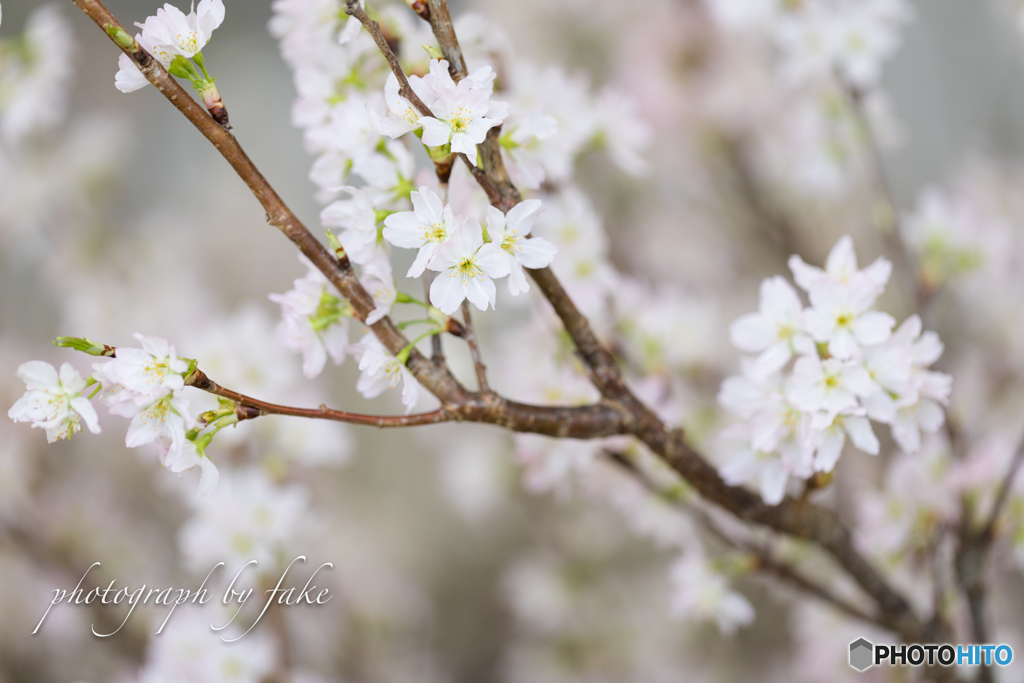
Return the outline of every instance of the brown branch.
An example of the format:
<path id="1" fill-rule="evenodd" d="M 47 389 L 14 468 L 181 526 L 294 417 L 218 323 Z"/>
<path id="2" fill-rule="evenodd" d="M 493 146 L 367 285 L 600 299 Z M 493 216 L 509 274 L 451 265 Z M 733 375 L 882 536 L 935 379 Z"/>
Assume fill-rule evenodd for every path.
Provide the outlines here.
<path id="1" fill-rule="evenodd" d="M 735 550 L 750 554 L 757 560 L 758 568 L 766 571 L 805 594 L 818 599 L 854 618 L 865 622 L 884 626 L 876 616 L 871 615 L 800 573 L 792 566 L 775 559 L 771 549 L 757 546 L 753 542 L 738 540 L 725 531 L 706 511 L 695 505 L 686 504 L 660 485 L 647 473 L 642 470 L 634 461 L 624 454 L 609 451 L 605 454 L 610 460 L 630 473 L 640 481 L 649 492 L 697 520 L 710 534 L 724 545 Z"/>
<path id="2" fill-rule="evenodd" d="M 460 48 L 446 0 L 427 0 L 429 11 L 429 20 L 433 32 L 438 41 L 442 52 L 449 65 L 449 70 L 456 83 L 466 76 L 468 72 L 462 52 Z"/>
<path id="3" fill-rule="evenodd" d="M 874 172 L 874 178 L 877 189 L 889 213 L 889 224 L 879 226 L 885 247 L 897 270 L 903 274 L 903 288 L 913 310 L 920 311 L 934 292 L 925 289 L 919 281 L 913 260 L 907 251 L 900 232 L 900 220 L 899 211 L 888 175 L 881 147 L 864 107 L 864 94 L 854 86 L 844 83 L 842 89 L 846 94 L 855 118 L 867 141 L 869 153 Z"/>
<path id="4" fill-rule="evenodd" d="M 474 365 L 478 384 L 478 391 L 482 394 L 488 394 L 492 393 L 489 387 L 486 376 L 486 369 L 476 335 L 475 329 L 472 320 L 468 301 L 464 301 L 462 305 L 462 309 L 465 331 L 465 340 L 469 348 Z"/>
<path id="5" fill-rule="evenodd" d="M 986 522 L 982 526 L 978 534 L 990 544 L 994 538 L 998 518 L 1007 502 L 1014 482 L 1024 461 L 1024 445 L 1017 451 L 1001 483 L 996 497 Z"/>
<path id="6" fill-rule="evenodd" d="M 230 400 L 250 410 L 238 415 L 242 419 L 251 419 L 266 415 L 277 415 L 329 420 L 382 428 L 394 428 L 436 424 L 453 421 L 474 422 L 504 427 L 513 431 L 534 433 L 563 438 L 590 439 L 622 434 L 627 431 L 630 416 L 618 406 L 605 402 L 582 406 L 537 406 L 508 400 L 491 393 L 485 396 L 474 395 L 471 399 L 459 404 L 427 413 L 405 416 L 384 416 L 364 415 L 333 410 L 324 406 L 314 409 L 308 409 L 279 405 L 256 399 L 218 385 L 198 368 L 189 378 L 189 385 Z"/>
<path id="7" fill-rule="evenodd" d="M 454 418 L 442 408 L 428 413 L 404 416 L 381 416 L 357 414 L 330 409 L 323 405 L 315 409 L 300 408 L 280 405 L 262 401 L 223 387 L 212 380 L 198 368 L 189 378 L 189 385 L 235 402 L 254 411 L 239 416 L 243 419 L 251 419 L 265 415 L 279 415 L 328 420 L 382 428 L 393 428 L 442 423 Z"/>
<path id="8" fill-rule="evenodd" d="M 1019 447 L 1000 485 L 991 510 L 982 526 L 976 530 L 971 528 L 969 505 L 964 504 L 960 532 L 960 543 L 955 559 L 958 586 L 967 603 L 974 643 L 990 643 L 987 619 L 987 605 L 988 591 L 984 580 L 986 567 L 995 539 L 998 519 L 1009 498 L 1013 484 L 1024 460 L 1024 447 Z M 990 667 L 984 666 L 979 669 L 978 676 L 979 683 L 991 683 L 994 677 Z"/>

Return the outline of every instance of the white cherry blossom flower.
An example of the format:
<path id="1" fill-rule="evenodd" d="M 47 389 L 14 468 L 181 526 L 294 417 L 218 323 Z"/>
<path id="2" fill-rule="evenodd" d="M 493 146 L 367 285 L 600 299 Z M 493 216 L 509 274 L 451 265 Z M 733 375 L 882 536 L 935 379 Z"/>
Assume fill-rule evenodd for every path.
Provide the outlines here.
<path id="1" fill-rule="evenodd" d="M 853 362 L 832 358 L 823 361 L 815 356 L 803 356 L 797 360 L 787 388 L 787 396 L 798 409 L 808 412 L 821 413 L 815 420 L 828 426 L 840 414 L 859 408 L 858 397 L 868 396 L 877 391 L 878 386 L 863 366 Z"/>
<path id="2" fill-rule="evenodd" d="M 418 120 L 423 129 L 422 142 L 428 146 L 439 146 L 451 143 L 452 152 L 466 154 L 472 164 L 476 164 L 476 145 L 483 142 L 488 130 L 501 124 L 508 114 L 508 104 L 490 100 L 494 75 L 488 66 L 476 71 L 456 85 L 447 72 L 447 63 L 442 60 L 432 63 L 429 84 L 435 91 L 437 96 L 431 107 L 434 117 L 423 116 Z"/>
<path id="3" fill-rule="evenodd" d="M 322 372 L 329 357 L 336 366 L 344 361 L 346 349 L 349 343 L 346 321 L 351 311 L 349 306 L 336 292 L 320 271 L 301 254 L 298 259 L 308 268 L 306 276 L 294 281 L 293 289 L 283 294 L 269 294 L 270 300 L 281 305 L 282 317 L 275 334 L 278 342 L 290 350 L 303 354 L 303 374 L 309 378 L 314 378 Z"/>
<path id="4" fill-rule="evenodd" d="M 64 363 L 58 372 L 51 364 L 41 361 L 28 361 L 18 368 L 17 377 L 25 383 L 27 391 L 9 410 L 8 417 L 17 422 L 31 422 L 32 426 L 44 429 L 49 443 L 68 438 L 81 430 L 83 420 L 90 432 L 96 434 L 101 432 L 95 410 L 89 401 L 82 393 L 87 383 L 69 363 Z"/>
<path id="5" fill-rule="evenodd" d="M 507 253 L 495 243 L 484 244 L 481 226 L 474 219 L 468 218 L 453 231 L 450 239 L 437 247 L 428 265 L 431 270 L 439 271 L 430 288 L 430 302 L 447 315 L 452 315 L 466 298 L 482 311 L 495 305 L 496 289 L 492 278 L 499 278 L 509 275 L 511 268 Z"/>
<path id="6" fill-rule="evenodd" d="M 321 211 L 320 218 L 323 225 L 333 228 L 341 228 L 338 238 L 350 260 L 358 265 L 368 263 L 377 252 L 377 215 L 371 198 L 365 190 L 347 186 L 337 188 L 349 194 L 352 199 L 335 201 Z"/>
<path id="7" fill-rule="evenodd" d="M 539 189 L 547 177 L 543 162 L 543 149 L 545 142 L 555 136 L 558 131 L 558 121 L 553 117 L 537 112 L 533 112 L 512 122 L 506 121 L 499 141 L 501 146 L 502 156 L 511 179 L 516 185 L 530 189 Z"/>
<path id="8" fill-rule="evenodd" d="M 743 595 L 731 589 L 725 577 L 713 569 L 709 560 L 700 550 L 690 550 L 674 563 L 669 574 L 673 591 L 669 613 L 678 618 L 701 620 L 710 619 L 716 622 L 722 634 L 729 635 L 735 632 L 738 627 L 750 624 L 755 616 L 754 608 Z"/>
<path id="9" fill-rule="evenodd" d="M 143 31 L 135 37 L 137 42 L 166 68 L 176 56 L 192 58 L 203 49 L 210 39 L 214 30 L 222 24 L 225 16 L 225 8 L 222 0 L 201 0 L 198 6 L 187 15 L 169 3 L 157 11 L 157 15 L 148 17 L 143 24 L 136 24 Z M 143 88 L 148 82 L 131 59 L 122 53 L 119 58 L 119 71 L 115 78 L 115 84 L 120 91 L 127 93 Z"/>
<path id="10" fill-rule="evenodd" d="M 134 334 L 142 348 L 119 347 L 114 358 L 94 364 L 94 377 L 104 386 L 100 399 L 109 409 L 112 414 L 132 419 L 125 439 L 126 447 L 133 448 L 165 439 L 169 458 L 175 459 L 179 457 L 186 441 L 185 431 L 192 428 L 194 421 L 189 412 L 189 401 L 181 394 L 185 384 L 183 374 L 189 369 L 189 363 L 177 357 L 174 347 L 164 339 Z"/>
<path id="11" fill-rule="evenodd" d="M 148 405 L 151 401 L 170 392 L 180 391 L 184 386 L 183 374 L 189 367 L 188 362 L 177 357 L 175 347 L 160 337 L 148 337 L 137 333 L 133 336 L 140 344 L 142 348 L 118 347 L 115 358 L 94 365 L 94 377 L 103 384 L 104 390 L 101 401 L 113 409 L 117 404 L 127 402 L 142 406 Z"/>
<path id="12" fill-rule="evenodd" d="M 182 474 L 196 467 L 200 467 L 201 476 L 198 492 L 200 496 L 207 496 L 215 490 L 220 480 L 220 473 L 212 459 L 204 454 L 200 454 L 194 442 L 185 439 L 176 449 L 173 442 L 162 438 L 158 443 L 161 450 L 161 464 L 172 472 Z"/>
<path id="13" fill-rule="evenodd" d="M 731 486 L 737 486 L 749 483 L 756 483 L 760 494 L 765 503 L 769 505 L 777 505 L 783 500 L 790 474 L 777 453 L 761 451 L 750 448 L 743 448 L 732 455 L 728 462 L 719 468 L 720 475 L 725 483 Z"/>
<path id="14" fill-rule="evenodd" d="M 385 82 L 384 92 L 385 102 L 389 111 L 385 116 L 381 116 L 371 108 L 369 112 L 370 119 L 374 129 L 380 134 L 394 139 L 421 127 L 421 121 L 422 115 L 410 101 L 400 94 L 400 86 L 396 76 L 391 72 Z M 413 75 L 408 77 L 410 86 L 416 94 L 429 108 L 433 105 L 436 95 L 431 87 L 420 77 Z"/>
<path id="15" fill-rule="evenodd" d="M 868 292 L 873 292 L 876 297 L 885 287 L 891 274 L 892 264 L 881 256 L 865 269 L 859 270 L 852 240 L 847 234 L 841 238 L 829 253 L 824 270 L 807 264 L 797 255 L 791 256 L 788 263 L 797 284 L 804 290 L 811 293 L 821 286 L 830 283 L 861 288 Z"/>
<path id="16" fill-rule="evenodd" d="M 419 395 L 420 385 L 402 361 L 391 355 L 372 333 L 367 333 L 360 342 L 350 348 L 351 353 L 359 359 L 359 369 L 361 373 L 356 388 L 366 398 L 375 398 L 387 390 L 396 388 L 402 382 L 402 402 L 406 407 L 406 414 L 410 413 L 416 405 Z"/>
<path id="17" fill-rule="evenodd" d="M 168 389 L 149 403 L 141 406 L 139 401 L 129 403 L 121 402 L 110 409 L 112 413 L 126 417 L 133 417 L 125 439 L 126 447 L 135 448 L 164 438 L 169 441 L 167 457 L 176 461 L 187 442 L 185 434 L 187 429 L 191 429 L 195 423 L 188 410 L 189 402 L 182 396 Z"/>
<path id="18" fill-rule="evenodd" d="M 449 239 L 457 225 L 461 223 L 462 219 L 456 219 L 450 205 L 443 204 L 438 194 L 424 186 L 410 195 L 414 211 L 397 212 L 384 219 L 383 238 L 396 247 L 418 249 L 417 257 L 407 273 L 407 277 L 419 277 L 426 268 L 436 248 Z"/>
<path id="19" fill-rule="evenodd" d="M 880 445 L 871 427 L 869 420 L 861 415 L 852 413 L 837 416 L 831 425 L 816 432 L 814 436 L 816 450 L 814 460 L 814 470 L 818 472 L 829 472 L 835 468 L 848 435 L 857 448 L 872 455 L 878 455 Z"/>
<path id="20" fill-rule="evenodd" d="M 795 354 L 809 354 L 815 352 L 814 345 L 809 335 L 803 330 L 802 305 L 794 288 L 780 275 L 765 280 L 761 283 L 759 312 L 740 317 L 730 327 L 730 338 L 733 344 L 745 352 L 760 354 L 753 369 L 758 376 L 765 377 L 783 368 Z"/>
<path id="21" fill-rule="evenodd" d="M 383 148 L 379 146 L 373 153 L 361 155 L 353 160 L 351 172 L 360 176 L 365 182 L 364 190 L 369 193 L 375 207 L 386 208 L 407 208 L 410 194 L 415 187 L 411 180 L 416 172 L 415 159 L 405 144 L 399 141 L 389 140 L 384 143 Z"/>
<path id="22" fill-rule="evenodd" d="M 492 206 L 487 209 L 488 232 L 492 243 L 498 245 L 506 255 L 510 270 L 508 283 L 509 291 L 513 296 L 529 291 L 529 284 L 523 268 L 537 269 L 546 267 L 552 263 L 557 252 L 556 246 L 542 238 L 529 236 L 537 217 L 544 208 L 539 200 L 531 199 L 520 202 L 506 214 Z"/>
<path id="23" fill-rule="evenodd" d="M 376 305 L 374 310 L 368 315 L 365 321 L 365 325 L 372 325 L 389 314 L 397 298 L 398 293 L 394 279 L 388 253 L 382 250 L 378 252 L 375 258 L 364 265 L 360 282 L 372 296 Z"/>
<path id="24" fill-rule="evenodd" d="M 882 344 L 890 335 L 896 320 L 886 313 L 870 309 L 878 295 L 870 283 L 864 281 L 848 286 L 829 282 L 820 284 L 811 290 L 811 308 L 804 312 L 804 324 L 816 342 L 827 343 L 829 353 L 836 358 L 844 359 L 860 357 L 862 347 Z"/>

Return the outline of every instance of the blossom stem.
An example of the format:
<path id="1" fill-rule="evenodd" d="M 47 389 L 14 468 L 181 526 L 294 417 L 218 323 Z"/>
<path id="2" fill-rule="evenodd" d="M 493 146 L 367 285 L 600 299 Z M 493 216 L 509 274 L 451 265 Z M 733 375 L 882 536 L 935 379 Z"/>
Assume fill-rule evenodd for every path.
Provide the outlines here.
<path id="1" fill-rule="evenodd" d="M 214 80 L 209 74 L 205 67 L 205 59 L 203 56 L 201 51 L 198 51 L 193 57 L 194 62 L 198 65 L 202 72 L 206 80 L 211 82 Z"/>
<path id="2" fill-rule="evenodd" d="M 608 451 L 604 454 L 613 462 L 634 476 L 654 495 L 691 516 L 719 541 L 729 547 L 752 555 L 755 561 L 754 569 L 773 574 L 778 580 L 791 585 L 799 591 L 824 602 L 858 620 L 884 626 L 877 617 L 867 613 L 810 578 L 806 577 L 789 564 L 776 559 L 770 549 L 759 547 L 751 542 L 739 541 L 727 532 L 709 515 L 699 507 L 680 498 L 675 491 L 658 483 L 638 466 L 632 458 L 623 453 Z"/>
<path id="3" fill-rule="evenodd" d="M 412 341 L 395 356 L 403 365 L 407 364 L 409 357 L 409 355 L 413 350 L 418 342 L 430 336 L 437 335 L 444 333 L 446 330 L 439 328 L 434 328 L 423 333 L 417 337 Z M 434 321 L 427 321 L 432 323 Z"/>
<path id="4" fill-rule="evenodd" d="M 429 309 L 431 305 L 401 292 L 399 292 L 396 297 L 396 303 L 415 304 Z"/>
<path id="5" fill-rule="evenodd" d="M 412 325 L 417 324 L 425 324 L 436 325 L 435 321 L 428 318 L 426 319 L 419 319 L 404 321 L 398 324 L 399 329 L 403 330 Z"/>

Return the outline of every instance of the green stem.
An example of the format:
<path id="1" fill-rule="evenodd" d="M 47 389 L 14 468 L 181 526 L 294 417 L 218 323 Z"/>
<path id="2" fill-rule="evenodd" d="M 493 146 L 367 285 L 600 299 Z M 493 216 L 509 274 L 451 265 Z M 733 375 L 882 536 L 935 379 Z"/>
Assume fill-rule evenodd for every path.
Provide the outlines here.
<path id="1" fill-rule="evenodd" d="M 90 386 L 91 383 L 97 383 L 97 387 L 88 397 L 89 401 L 90 400 L 95 397 L 102 389 L 102 384 L 99 384 L 95 379 L 90 377 L 91 382 L 85 386 Z"/>
<path id="2" fill-rule="evenodd" d="M 207 432 L 195 440 L 196 449 L 201 456 L 206 457 L 205 450 L 210 444 L 217 433 L 223 429 L 238 422 L 238 417 L 233 411 L 230 415 L 226 415 L 210 425 Z"/>
<path id="3" fill-rule="evenodd" d="M 196 53 L 193 57 L 193 59 L 203 72 L 204 76 L 207 81 L 213 81 L 205 67 L 205 59 L 200 51 Z"/>
<path id="4" fill-rule="evenodd" d="M 440 329 L 432 329 L 422 334 L 412 341 L 397 354 L 396 357 L 404 366 L 407 362 L 412 350 L 418 342 L 430 336 L 437 335 L 442 333 L 446 330 Z"/>
<path id="5" fill-rule="evenodd" d="M 424 302 L 414 298 L 402 292 L 398 292 L 396 298 L 396 303 L 400 303 L 413 304 L 421 306 L 428 309 L 431 305 Z"/>
<path id="6" fill-rule="evenodd" d="M 428 318 L 426 319 L 418 319 L 400 322 L 398 325 L 399 329 L 403 330 L 412 325 L 417 324 L 424 323 L 434 325 L 437 323 L 433 320 Z"/>

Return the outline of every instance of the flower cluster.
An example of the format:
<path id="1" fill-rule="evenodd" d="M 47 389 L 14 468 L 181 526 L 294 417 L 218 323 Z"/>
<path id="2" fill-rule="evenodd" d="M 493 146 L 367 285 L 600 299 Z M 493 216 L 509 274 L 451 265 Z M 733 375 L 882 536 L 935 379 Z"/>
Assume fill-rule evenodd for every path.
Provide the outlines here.
<path id="1" fill-rule="evenodd" d="M 430 302 L 447 315 L 454 313 L 466 298 L 483 311 L 495 305 L 496 289 L 492 279 L 509 276 L 509 290 L 514 296 L 530 288 L 522 268 L 540 268 L 548 266 L 554 259 L 557 248 L 543 238 L 529 238 L 536 217 L 542 209 L 540 200 L 525 200 L 505 214 L 492 207 L 487 211 L 489 241 L 485 243 L 482 226 L 472 217 L 456 217 L 449 205 L 442 206 L 441 198 L 424 186 L 419 191 L 412 193 L 414 211 L 397 213 L 385 218 L 384 238 L 395 246 L 418 249 L 417 256 L 409 272 L 408 277 L 420 276 L 425 268 L 440 272 L 430 287 Z"/>
<path id="2" fill-rule="evenodd" d="M 824 270 L 808 265 L 795 255 L 789 261 L 797 285 L 806 292 L 811 305 L 804 307 L 796 290 L 780 276 L 762 282 L 759 312 L 740 317 L 729 329 L 733 344 L 745 352 L 757 355 L 743 362 L 743 375 L 726 379 L 719 395 L 720 404 L 744 421 L 727 432 L 737 441 L 732 459 L 721 470 L 730 485 L 758 481 L 764 501 L 775 505 L 783 498 L 789 478 L 803 479 L 833 470 L 848 436 L 859 450 L 876 455 L 880 449 L 870 421 L 891 425 L 893 438 L 906 453 L 920 449 L 921 431 L 936 432 L 944 421 L 943 407 L 950 394 L 951 377 L 928 369 L 941 355 L 943 347 L 936 333 L 922 331 L 921 319 L 913 315 L 894 331 L 895 319 L 871 308 L 888 281 L 892 265 L 881 257 L 865 269 L 858 269 L 851 238 L 843 236 L 830 253 Z"/>
<path id="3" fill-rule="evenodd" d="M 168 3 L 153 16 L 148 17 L 144 23 L 136 25 L 143 31 L 135 36 L 136 41 L 166 69 L 177 75 L 185 77 L 193 76 L 193 82 L 203 80 L 213 82 L 206 73 L 201 50 L 206 46 L 214 30 L 224 22 L 225 10 L 222 0 L 200 0 L 199 6 L 186 15 L 176 7 Z M 115 78 L 115 85 L 121 92 L 128 93 L 144 88 L 149 83 L 128 55 L 122 54 L 119 58 L 119 70 Z M 201 79 L 190 66 L 189 60 L 196 60 L 196 64 L 203 70 L 206 79 Z"/>
<path id="4" fill-rule="evenodd" d="M 91 432 L 100 433 L 96 412 L 89 399 L 97 394 L 110 413 L 131 420 L 124 443 L 129 449 L 153 443 L 158 447 L 162 464 L 173 472 L 184 472 L 197 466 L 201 469 L 200 494 L 207 494 L 216 487 L 220 473 L 205 452 L 215 432 L 238 421 L 233 408 L 219 412 L 200 424 L 191 416 L 188 399 L 184 398 L 185 379 L 195 368 L 194 362 L 179 358 L 174 348 L 163 339 L 135 334 L 142 348 L 121 347 L 115 350 L 80 338 L 62 338 L 58 343 L 104 359 L 93 365 L 93 373 L 87 382 L 70 364 L 64 363 L 59 374 L 50 364 L 40 361 L 30 361 L 21 366 L 17 375 L 25 382 L 27 392 L 7 413 L 14 421 L 27 422 L 46 430 L 48 441 L 67 438 L 79 431 L 83 420 Z M 89 398 L 83 395 L 85 388 L 95 386 Z"/>
<path id="5" fill-rule="evenodd" d="M 372 114 L 375 130 L 393 139 L 413 130 L 422 128 L 422 142 L 429 147 L 448 146 L 451 152 L 465 154 L 472 164 L 476 165 L 476 145 L 482 143 L 490 129 L 501 124 L 508 115 L 508 103 L 492 101 L 493 85 L 496 75 L 490 66 L 481 67 L 456 84 L 450 75 L 448 62 L 444 59 L 431 61 L 429 75 L 409 81 L 416 93 L 434 116 L 421 115 L 400 93 L 397 79 L 392 72 L 385 85 L 385 96 L 389 111 L 385 118 Z"/>

